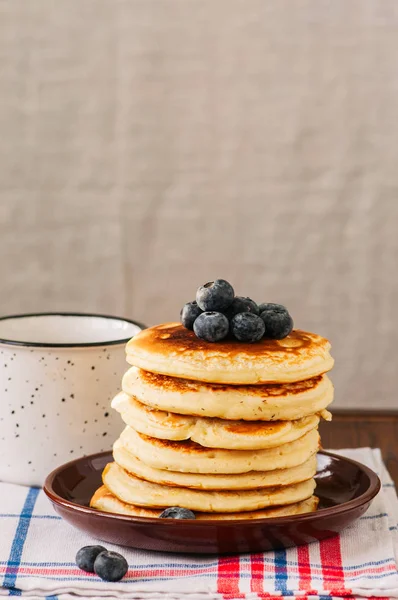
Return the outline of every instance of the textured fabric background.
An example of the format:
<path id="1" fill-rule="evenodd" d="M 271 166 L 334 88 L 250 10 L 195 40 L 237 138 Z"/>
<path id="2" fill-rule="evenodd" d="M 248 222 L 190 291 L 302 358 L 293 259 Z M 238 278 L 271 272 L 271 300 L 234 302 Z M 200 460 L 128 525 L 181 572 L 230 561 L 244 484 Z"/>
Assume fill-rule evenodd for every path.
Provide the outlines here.
<path id="1" fill-rule="evenodd" d="M 0 187 L 1 313 L 67 309 L 108 312 L 137 318 L 149 324 L 178 318 L 180 305 L 192 297 L 198 284 L 218 276 L 231 279 L 240 294 L 287 304 L 297 325 L 329 336 L 335 357 L 336 406 L 397 407 L 398 287 L 397 267 L 398 253 L 398 3 L 394 0 L 270 0 L 0 0 Z"/>

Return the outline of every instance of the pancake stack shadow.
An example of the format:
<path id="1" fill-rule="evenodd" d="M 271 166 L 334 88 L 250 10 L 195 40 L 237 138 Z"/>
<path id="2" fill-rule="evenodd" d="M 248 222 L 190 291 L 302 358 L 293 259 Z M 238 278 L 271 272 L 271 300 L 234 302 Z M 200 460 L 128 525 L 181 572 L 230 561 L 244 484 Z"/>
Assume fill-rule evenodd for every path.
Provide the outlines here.
<path id="1" fill-rule="evenodd" d="M 314 334 L 296 330 L 283 340 L 265 340 L 252 344 L 229 341 L 212 344 L 201 340 L 179 324 L 171 323 L 144 330 L 129 342 L 126 348 L 128 361 L 132 366 L 123 377 L 122 390 L 113 400 L 112 407 L 119 412 L 126 426 L 113 448 L 114 461 L 106 466 L 103 473 L 103 485 L 92 497 L 91 506 L 100 510 L 135 516 L 157 517 L 165 508 L 176 506 L 192 510 L 198 519 L 247 519 L 293 515 L 316 510 L 318 502 L 315 492 L 316 454 L 320 444 L 318 428 L 320 418 L 331 419 L 327 408 L 333 399 L 333 387 L 326 373 L 333 367 L 329 341 Z"/>

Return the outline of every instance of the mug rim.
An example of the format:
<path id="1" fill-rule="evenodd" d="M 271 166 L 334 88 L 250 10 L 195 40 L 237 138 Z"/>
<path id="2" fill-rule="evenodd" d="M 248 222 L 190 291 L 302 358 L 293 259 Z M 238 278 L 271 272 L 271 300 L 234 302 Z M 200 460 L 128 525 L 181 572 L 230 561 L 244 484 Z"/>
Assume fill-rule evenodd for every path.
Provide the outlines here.
<path id="1" fill-rule="evenodd" d="M 56 343 L 42 342 L 32 342 L 28 341 L 12 340 L 0 337 L 0 344 L 15 346 L 43 348 L 73 348 L 106 346 L 110 346 L 126 344 L 132 336 L 118 340 L 112 340 L 97 342 Z M 141 330 L 146 329 L 147 326 L 140 322 L 135 320 L 117 316 L 99 313 L 70 312 L 66 311 L 56 312 L 50 311 L 48 312 L 24 313 L 2 316 L 0 318 L 0 322 L 9 319 L 20 319 L 30 317 L 57 316 L 76 317 L 90 317 L 107 319 L 112 320 L 116 320 L 135 325 Z"/>

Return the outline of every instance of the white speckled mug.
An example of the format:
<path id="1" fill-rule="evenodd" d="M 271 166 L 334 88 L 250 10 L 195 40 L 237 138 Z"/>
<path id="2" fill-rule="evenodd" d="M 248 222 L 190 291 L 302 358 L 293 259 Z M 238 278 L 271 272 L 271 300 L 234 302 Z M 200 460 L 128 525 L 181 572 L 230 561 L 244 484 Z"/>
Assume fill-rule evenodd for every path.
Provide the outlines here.
<path id="1" fill-rule="evenodd" d="M 111 448 L 113 441 L 119 436 L 122 426 L 119 415 L 110 409 L 110 401 L 120 388 L 122 375 L 126 370 L 125 343 L 145 326 L 134 321 L 102 315 L 67 313 L 42 313 L 2 317 L 0 323 L 0 481 L 36 486 L 41 486 L 47 474 L 58 465 L 84 454 L 90 454 Z"/>

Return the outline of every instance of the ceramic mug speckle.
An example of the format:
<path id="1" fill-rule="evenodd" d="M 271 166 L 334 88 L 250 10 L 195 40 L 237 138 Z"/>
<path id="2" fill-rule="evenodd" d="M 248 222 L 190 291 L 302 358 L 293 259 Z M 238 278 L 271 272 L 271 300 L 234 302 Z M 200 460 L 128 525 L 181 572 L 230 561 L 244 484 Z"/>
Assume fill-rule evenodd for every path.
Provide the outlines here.
<path id="1" fill-rule="evenodd" d="M 125 319 L 101 315 L 66 313 L 41 313 L 0 318 L 0 481 L 41 487 L 47 474 L 58 465 L 82 455 L 110 449 L 114 440 L 119 436 L 121 424 L 119 415 L 110 409 L 110 402 L 120 388 L 122 375 L 126 371 L 125 346 L 128 340 L 145 327 L 139 323 Z"/>

